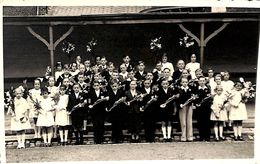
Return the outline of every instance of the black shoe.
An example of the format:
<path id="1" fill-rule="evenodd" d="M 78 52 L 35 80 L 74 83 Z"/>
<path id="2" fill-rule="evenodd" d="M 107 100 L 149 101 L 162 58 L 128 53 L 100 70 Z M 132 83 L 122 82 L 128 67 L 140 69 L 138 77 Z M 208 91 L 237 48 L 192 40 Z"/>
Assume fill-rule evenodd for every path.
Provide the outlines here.
<path id="1" fill-rule="evenodd" d="M 238 141 L 238 138 L 236 137 L 234 137 L 234 141 Z"/>
<path id="2" fill-rule="evenodd" d="M 172 138 L 168 138 L 170 139 L 167 139 L 167 142 L 172 142 Z"/>
<path id="3" fill-rule="evenodd" d="M 243 136 L 238 136 L 238 140 L 240 141 L 244 141 L 245 140 L 241 137 Z"/>
<path id="4" fill-rule="evenodd" d="M 163 138 L 163 142 L 167 142 L 169 140 L 167 138 Z"/>
<path id="5" fill-rule="evenodd" d="M 81 142 L 77 141 L 76 140 L 75 145 L 79 145 L 80 143 Z"/>
<path id="6" fill-rule="evenodd" d="M 221 141 L 225 141 L 227 139 L 224 137 L 220 137 L 220 138 Z"/>
<path id="7" fill-rule="evenodd" d="M 233 131 L 233 127 L 232 126 L 228 126 L 227 129 L 229 131 Z"/>
<path id="8" fill-rule="evenodd" d="M 216 142 L 220 141 L 220 139 L 216 137 L 215 140 Z"/>

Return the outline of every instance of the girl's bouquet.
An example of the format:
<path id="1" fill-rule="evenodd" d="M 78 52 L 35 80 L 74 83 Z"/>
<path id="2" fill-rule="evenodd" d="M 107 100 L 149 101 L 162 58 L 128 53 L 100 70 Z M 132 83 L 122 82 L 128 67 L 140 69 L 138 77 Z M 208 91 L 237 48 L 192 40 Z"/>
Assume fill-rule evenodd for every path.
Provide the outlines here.
<path id="1" fill-rule="evenodd" d="M 179 39 L 179 43 L 181 47 L 182 46 L 186 48 L 190 48 L 189 47 L 194 45 L 194 40 L 193 42 L 194 39 L 189 37 L 186 33 L 186 35 L 184 37 Z"/>
<path id="2" fill-rule="evenodd" d="M 93 52 L 94 48 L 97 44 L 97 39 L 96 41 L 93 37 L 92 40 L 88 42 L 86 46 L 87 50 L 85 51 L 89 52 Z"/>
<path id="3" fill-rule="evenodd" d="M 245 81 L 243 77 L 240 77 L 239 80 L 244 86 L 244 88 L 241 93 L 242 97 L 242 101 L 241 102 L 245 103 L 250 99 L 254 99 L 256 94 L 256 85 L 254 84 L 250 81 Z"/>
<path id="4" fill-rule="evenodd" d="M 55 104 L 59 104 L 58 103 L 60 99 L 60 97 L 59 93 L 56 93 L 51 97 L 52 99 L 55 103 Z"/>
<path id="5" fill-rule="evenodd" d="M 75 51 L 75 44 L 68 42 L 63 42 L 62 45 L 62 51 L 66 54 L 67 54 L 70 59 L 71 57 L 71 53 Z"/>
<path id="6" fill-rule="evenodd" d="M 7 113 L 8 115 L 12 115 L 16 114 L 14 112 L 14 104 L 13 100 L 14 96 L 14 90 L 12 86 L 10 89 L 11 90 L 9 90 L 6 92 L 4 92 L 4 108 L 7 109 Z"/>
<path id="7" fill-rule="evenodd" d="M 151 50 L 156 52 L 162 49 L 161 38 L 162 37 L 158 37 L 158 38 L 151 39 L 150 48 Z"/>
<path id="8" fill-rule="evenodd" d="M 30 98 L 37 112 L 41 112 L 42 106 L 41 108 L 40 101 L 38 99 L 34 100 L 31 94 L 29 94 L 29 98 Z"/>

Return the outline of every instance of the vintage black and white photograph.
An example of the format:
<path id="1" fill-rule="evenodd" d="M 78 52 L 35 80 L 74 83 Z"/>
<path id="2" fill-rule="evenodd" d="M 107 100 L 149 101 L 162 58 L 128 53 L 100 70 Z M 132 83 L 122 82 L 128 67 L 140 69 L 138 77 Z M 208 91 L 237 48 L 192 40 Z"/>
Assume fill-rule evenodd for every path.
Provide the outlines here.
<path id="1" fill-rule="evenodd" d="M 203 6 L 183 6 L 179 5 L 161 6 L 79 6 L 10 6 L 2 6 L 3 16 L 3 55 L 4 87 L 4 120 L 6 163 L 56 162 L 99 161 L 166 160 L 242 159 L 255 160 L 255 107 L 257 66 L 259 46 L 259 24 L 260 8 L 251 7 Z"/>

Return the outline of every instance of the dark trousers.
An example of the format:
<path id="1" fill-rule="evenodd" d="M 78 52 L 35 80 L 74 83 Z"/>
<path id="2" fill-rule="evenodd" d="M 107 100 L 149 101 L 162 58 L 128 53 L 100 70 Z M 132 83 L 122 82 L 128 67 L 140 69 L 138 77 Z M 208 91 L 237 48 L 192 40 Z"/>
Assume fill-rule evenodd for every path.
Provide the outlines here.
<path id="1" fill-rule="evenodd" d="M 115 113 L 113 113 L 111 117 L 112 129 L 112 141 L 116 142 L 117 143 L 123 140 L 122 135 L 123 137 L 122 133 L 123 127 L 123 122 L 122 115 Z"/>
<path id="2" fill-rule="evenodd" d="M 72 122 L 72 126 L 74 131 L 76 142 L 76 144 L 80 144 L 78 143 L 82 144 L 83 142 L 83 131 L 82 127 L 83 129 L 84 116 L 82 115 L 71 115 Z"/>
<path id="3" fill-rule="evenodd" d="M 76 144 L 83 144 L 83 131 L 81 130 L 76 130 L 74 131 L 76 142 Z"/>
<path id="4" fill-rule="evenodd" d="M 154 114 L 150 113 L 144 113 L 144 119 L 143 117 L 144 122 L 145 138 L 147 142 L 154 142 L 155 136 L 155 123 L 156 123 L 155 119 Z"/>
<path id="5" fill-rule="evenodd" d="M 104 130 L 105 116 L 102 114 L 96 114 L 92 115 L 93 128 L 94 134 L 94 142 L 97 144 L 101 144 L 103 141 L 104 134 Z"/>
<path id="6" fill-rule="evenodd" d="M 199 131 L 200 140 L 204 140 L 209 141 L 210 139 L 211 129 L 211 125 L 210 116 L 211 112 L 210 108 L 206 107 L 202 107 L 204 106 L 201 107 L 196 110 L 197 114 L 198 129 Z"/>
<path id="7" fill-rule="evenodd" d="M 139 134 L 141 127 L 141 117 L 140 113 L 130 113 L 128 114 L 129 120 L 129 132 L 132 134 Z"/>

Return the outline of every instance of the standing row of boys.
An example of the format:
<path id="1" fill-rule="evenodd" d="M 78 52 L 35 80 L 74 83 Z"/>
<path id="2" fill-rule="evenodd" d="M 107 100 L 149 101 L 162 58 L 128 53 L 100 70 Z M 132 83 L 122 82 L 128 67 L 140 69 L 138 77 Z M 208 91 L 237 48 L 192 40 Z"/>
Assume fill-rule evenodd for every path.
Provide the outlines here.
<path id="1" fill-rule="evenodd" d="M 35 138 L 43 138 L 44 146 L 51 146 L 52 136 L 56 137 L 58 127 L 60 142 L 62 145 L 66 145 L 68 141 L 69 129 L 73 128 L 76 144 L 83 144 L 83 130 L 86 129 L 86 120 L 90 119 L 93 124 L 94 140 L 95 144 L 101 144 L 103 140 L 105 128 L 105 121 L 109 115 L 109 120 L 112 124 L 112 141 L 115 143 L 123 142 L 122 130 L 126 127 L 131 135 L 131 141 L 136 142 L 140 141 L 140 132 L 143 123 L 145 132 L 145 138 L 147 142 L 154 142 L 155 138 L 155 126 L 158 121 L 162 122 L 162 128 L 163 140 L 167 142 L 172 141 L 172 122 L 177 121 L 181 129 L 181 141 L 193 141 L 193 126 L 192 122 L 193 118 L 197 120 L 198 124 L 199 136 L 201 141 L 209 141 L 211 132 L 211 123 L 214 122 L 215 141 L 224 140 L 223 131 L 223 126 L 230 126 L 232 121 L 234 133 L 234 140 L 243 140 L 242 135 L 242 121 L 247 119 L 247 114 L 244 97 L 248 93 L 247 89 L 243 87 L 243 82 L 239 82 L 233 83 L 229 78 L 229 73 L 225 71 L 222 75 L 218 74 L 214 76 L 213 69 L 209 69 L 207 77 L 203 76 L 203 72 L 200 68 L 200 64 L 196 62 L 196 54 L 191 54 L 191 62 L 186 65 L 182 59 L 178 61 L 176 71 L 171 63 L 167 61 L 167 56 L 163 55 L 162 59 L 151 72 L 145 72 L 145 63 L 141 61 L 138 64 L 136 69 L 131 65 L 129 56 L 124 57 L 123 62 L 117 70 L 112 62 L 107 63 L 106 57 L 96 58 L 96 63 L 92 66 L 88 59 L 82 64 L 79 55 L 75 62 L 70 65 L 62 65 L 59 61 L 56 66 L 55 76 L 50 76 L 49 67 L 46 72 L 47 86 L 43 87 L 39 79 L 34 80 L 34 88 L 28 91 L 28 96 L 25 96 L 26 89 L 20 87 L 15 90 L 14 109 L 9 112 L 13 117 L 11 123 L 11 129 L 17 132 L 18 148 L 24 148 L 25 134 L 25 129 L 34 128 L 35 134 Z"/>

